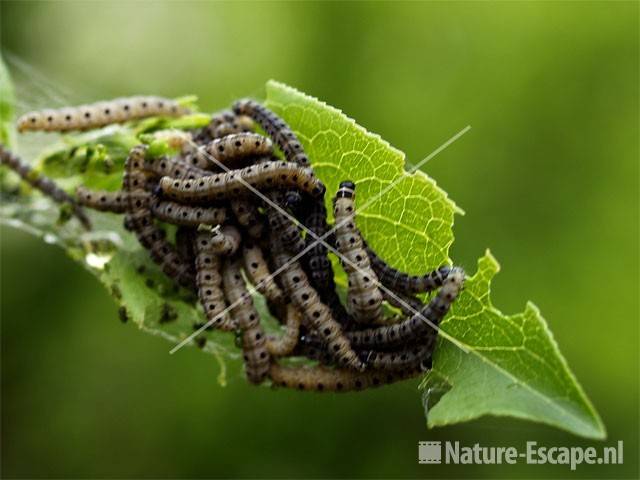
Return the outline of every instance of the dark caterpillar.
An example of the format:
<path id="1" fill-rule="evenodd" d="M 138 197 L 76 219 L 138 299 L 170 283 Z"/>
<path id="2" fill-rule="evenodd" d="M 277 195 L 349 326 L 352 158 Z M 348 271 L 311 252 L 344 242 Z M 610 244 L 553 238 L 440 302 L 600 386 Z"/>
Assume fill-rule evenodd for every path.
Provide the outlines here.
<path id="1" fill-rule="evenodd" d="M 435 270 L 424 275 L 418 276 L 405 273 L 391 267 L 375 253 L 375 251 L 365 244 L 366 251 L 370 260 L 371 266 L 377 275 L 382 285 L 396 292 L 408 295 L 430 292 L 440 287 L 451 271 L 452 266 L 442 266 Z"/>
<path id="2" fill-rule="evenodd" d="M 327 255 L 327 247 L 310 234 L 306 238 L 305 248 L 307 252 L 302 261 L 310 280 L 311 285 L 316 289 L 320 296 L 322 302 L 329 306 L 335 319 L 344 326 L 350 324 L 353 320 L 347 312 L 336 292 L 332 265 Z M 334 243 L 333 235 L 326 239 L 329 228 L 327 221 L 327 212 L 322 199 L 311 202 L 310 206 L 304 213 L 304 225 L 318 237 L 323 239 L 330 244 Z"/>
<path id="3" fill-rule="evenodd" d="M 232 314 L 242 333 L 242 344 L 245 369 L 249 382 L 259 384 L 265 379 L 269 370 L 270 357 L 266 345 L 266 337 L 260 323 L 259 315 L 254 306 L 241 273 L 239 259 L 225 261 L 223 268 L 223 286 L 226 298 L 230 305 L 235 305 L 232 309 Z"/>
<path id="4" fill-rule="evenodd" d="M 341 263 L 348 277 L 348 291 L 347 310 L 357 322 L 366 323 L 375 322 L 383 316 L 382 306 L 382 295 L 378 287 L 378 278 L 370 266 L 369 259 L 364 249 L 362 239 L 355 225 L 355 186 L 350 180 L 341 183 L 338 191 L 334 200 L 334 213 L 336 225 L 336 247 L 342 256 Z"/>
<path id="5" fill-rule="evenodd" d="M 401 310 L 404 315 L 409 316 L 413 315 L 416 311 L 420 311 L 424 307 L 424 303 L 418 298 L 414 296 L 405 295 L 394 292 L 389 292 L 382 290 L 383 298 L 392 306 Z"/>
<path id="6" fill-rule="evenodd" d="M 300 327 L 302 316 L 298 310 L 293 305 L 289 304 L 286 307 L 284 323 L 285 325 L 285 333 L 278 337 L 271 335 L 267 338 L 266 347 L 272 357 L 281 357 L 290 355 L 293 351 L 297 344 L 299 336 Z"/>
<path id="7" fill-rule="evenodd" d="M 435 297 L 421 310 L 416 314 L 399 323 L 387 326 L 357 331 L 348 332 L 347 337 L 355 348 L 374 346 L 380 346 L 387 348 L 395 345 L 416 342 L 425 343 L 437 336 L 437 332 L 432 325 L 437 326 L 445 315 L 463 287 L 465 277 L 462 269 L 454 266 L 443 285 Z"/>
<path id="8" fill-rule="evenodd" d="M 267 138 L 255 133 L 244 132 L 230 135 L 216 139 L 201 148 L 204 153 L 206 158 L 212 167 L 220 167 L 221 164 L 229 168 L 237 166 L 238 162 L 251 156 L 258 157 L 271 155 L 273 151 L 272 142 Z"/>
<path id="9" fill-rule="evenodd" d="M 257 245 L 245 242 L 242 253 L 244 269 L 250 281 L 261 294 L 269 301 L 277 304 L 283 302 L 283 293 L 277 285 L 269 270 L 266 260 L 264 258 L 261 248 Z"/>
<path id="10" fill-rule="evenodd" d="M 214 226 L 221 224 L 226 220 L 227 214 L 225 208 L 207 207 L 195 207 L 184 205 L 171 201 L 165 201 L 158 199 L 154 199 L 150 207 L 153 214 L 158 220 L 172 224 L 196 227 L 201 224 Z"/>
<path id="11" fill-rule="evenodd" d="M 293 260 L 288 254 L 284 253 L 281 245 L 273 234 L 271 238 L 272 246 L 272 258 L 277 269 L 282 272 L 279 276 L 282 286 L 294 305 L 302 312 L 307 322 L 318 334 L 322 339 L 331 355 L 342 366 L 357 370 L 362 370 L 366 367 L 360 360 L 352 349 L 339 324 L 334 320 L 328 307 L 321 302 L 316 291 L 309 285 L 308 280 L 298 261 Z"/>
<path id="12" fill-rule="evenodd" d="M 367 369 L 390 371 L 420 370 L 427 371 L 435 345 L 435 336 L 430 338 L 426 344 L 407 348 L 403 348 L 397 351 L 390 352 L 366 351 L 359 351 L 360 358 L 367 364 Z"/>
<path id="13" fill-rule="evenodd" d="M 211 230 L 211 236 L 210 240 L 212 249 L 216 254 L 227 257 L 235 254 L 239 247 L 242 239 L 240 231 L 236 227 L 229 225 L 218 227 Z"/>
<path id="14" fill-rule="evenodd" d="M 76 188 L 76 196 L 78 204 L 99 211 L 115 213 L 124 213 L 128 207 L 128 196 L 126 192 L 121 191 L 112 191 L 92 190 L 82 186 Z"/>
<path id="15" fill-rule="evenodd" d="M 223 111 L 216 113 L 212 116 L 209 124 L 196 133 L 194 139 L 196 143 L 201 144 L 208 143 L 213 139 L 217 138 L 215 132 L 218 127 L 224 124 L 229 124 L 235 121 L 237 117 L 236 117 L 235 113 L 229 110 L 223 110 Z"/>
<path id="16" fill-rule="evenodd" d="M 250 117 L 243 115 L 235 117 L 235 115 L 233 120 L 218 125 L 213 131 L 213 138 L 221 138 L 233 134 L 253 131 L 255 127 L 253 120 Z"/>
<path id="17" fill-rule="evenodd" d="M 161 268 L 163 272 L 185 287 L 194 288 L 194 275 L 190 265 L 183 263 L 172 245 L 166 241 L 164 232 L 154 224 L 153 217 L 150 207 L 152 194 L 146 190 L 147 179 L 144 173 L 144 159 L 146 152 L 146 146 L 140 145 L 131 149 L 125 164 L 125 173 L 123 181 L 123 190 L 128 193 L 127 198 L 129 203 L 125 220 L 125 225 L 134 231 L 141 245 L 150 251 L 151 257 Z"/>
<path id="18" fill-rule="evenodd" d="M 207 324 L 214 328 L 226 331 L 234 331 L 238 328 L 238 324 L 228 313 L 224 294 L 221 287 L 222 283 L 221 264 L 220 258 L 215 254 L 211 244 L 211 236 L 209 232 L 199 232 L 195 235 L 193 249 L 196 254 L 195 264 L 196 266 L 196 283 L 198 290 L 198 295 L 208 321 Z"/>
<path id="19" fill-rule="evenodd" d="M 340 392 L 357 391 L 380 386 L 403 380 L 420 375 L 422 373 L 420 369 L 395 372 L 391 371 L 387 372 L 374 371 L 370 372 L 356 372 L 348 370 L 342 370 L 332 369 L 320 366 L 314 367 L 307 366 L 295 367 L 286 367 L 276 364 L 272 364 L 269 370 L 269 374 L 275 386 L 286 387 L 303 391 L 330 392 Z"/>
<path id="20" fill-rule="evenodd" d="M 30 131 L 59 131 L 84 130 L 98 128 L 111 124 L 121 123 L 132 120 L 155 116 L 177 117 L 190 113 L 190 111 L 173 100 L 159 97 L 147 96 L 137 96 L 72 107 L 29 112 L 18 119 L 17 124 L 19 132 Z"/>
<path id="21" fill-rule="evenodd" d="M 0 164 L 4 165 L 14 171 L 27 183 L 57 203 L 70 205 L 73 214 L 81 223 L 86 230 L 91 230 L 91 223 L 86 213 L 76 202 L 76 200 L 55 184 L 53 180 L 35 171 L 27 164 L 9 150 L 4 145 L 0 144 Z"/>
<path id="22" fill-rule="evenodd" d="M 305 242 L 301 234 L 301 230 L 297 224 L 292 220 L 292 216 L 286 212 L 286 206 L 283 193 L 279 191 L 274 190 L 268 193 L 267 197 L 271 200 L 271 204 L 267 204 L 265 208 L 270 229 L 271 232 L 277 234 L 281 243 L 285 250 L 295 255 L 299 254 L 305 247 Z M 278 209 L 274 205 L 279 207 Z"/>
<path id="23" fill-rule="evenodd" d="M 245 228 L 247 232 L 253 239 L 260 239 L 264 231 L 264 221 L 256 205 L 251 200 L 239 198 L 240 199 L 232 199 L 230 202 L 231 209 L 238 223 Z"/>
<path id="24" fill-rule="evenodd" d="M 321 196 L 325 190 L 324 184 L 309 171 L 287 162 L 266 162 L 260 165 L 256 165 L 224 173 L 216 174 L 194 180 L 182 180 L 164 176 L 160 181 L 160 187 L 163 193 L 170 197 L 184 202 L 216 200 L 224 198 L 231 198 L 241 195 L 246 195 L 257 187 L 265 187 L 269 188 L 282 186 L 298 188 L 314 196 Z"/>
<path id="25" fill-rule="evenodd" d="M 249 99 L 245 99 L 234 102 L 233 109 L 238 115 L 247 115 L 256 121 L 273 139 L 283 152 L 287 161 L 295 163 L 301 166 L 308 167 L 310 163 L 309 159 L 304 152 L 301 144 L 296 136 L 286 123 L 273 112 L 257 102 Z"/>

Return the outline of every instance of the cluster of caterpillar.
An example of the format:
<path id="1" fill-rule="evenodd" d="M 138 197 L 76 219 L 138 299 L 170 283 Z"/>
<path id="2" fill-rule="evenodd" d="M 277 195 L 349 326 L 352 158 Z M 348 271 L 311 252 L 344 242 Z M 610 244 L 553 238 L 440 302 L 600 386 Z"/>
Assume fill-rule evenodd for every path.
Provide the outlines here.
<path id="1" fill-rule="evenodd" d="M 356 184 L 344 180 L 333 198 L 334 227 L 328 224 L 324 188 L 294 131 L 273 112 L 254 100 L 240 100 L 229 110 L 213 115 L 207 127 L 180 133 L 178 155 L 157 157 L 143 144 L 130 149 L 120 191 L 96 191 L 80 186 L 73 196 L 60 189 L 52 180 L 37 174 L 7 149 L 0 145 L 0 160 L 33 186 L 57 202 L 69 204 L 86 229 L 91 225 L 85 209 L 124 216 L 124 223 L 166 275 L 196 295 L 207 322 L 193 326 L 200 340 L 203 330 L 214 330 L 235 333 L 242 350 L 247 381 L 257 385 L 269 380 L 273 386 L 325 392 L 341 392 L 371 388 L 419 375 L 430 367 L 438 333 L 438 326 L 463 288 L 465 277 L 460 267 L 442 266 L 421 276 L 409 275 L 389 266 L 367 244 L 356 224 Z M 177 116 L 188 112 L 171 100 L 154 97 L 134 97 L 69 108 L 28 113 L 19 120 L 19 131 L 36 130 L 55 131 L 84 130 L 151 116 Z M 281 335 L 266 335 L 252 294 L 264 296 L 271 315 L 281 323 Z M 349 282 L 344 305 L 337 293 L 329 251 L 337 254 Z M 384 302 L 400 310 L 401 314 L 386 316 Z M 178 226 L 173 241 L 165 233 L 166 225 Z M 426 305 L 415 295 L 436 291 Z M 306 365 L 290 365 L 288 359 L 307 359 Z M 267 133 L 268 138 L 256 132 L 258 126 Z"/>

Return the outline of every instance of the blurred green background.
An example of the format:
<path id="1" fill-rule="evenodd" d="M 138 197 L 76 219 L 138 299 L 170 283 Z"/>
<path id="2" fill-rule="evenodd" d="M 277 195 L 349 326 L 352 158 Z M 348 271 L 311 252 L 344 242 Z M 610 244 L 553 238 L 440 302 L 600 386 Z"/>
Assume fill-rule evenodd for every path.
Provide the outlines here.
<path id="1" fill-rule="evenodd" d="M 520 311 L 529 298 L 541 308 L 565 356 L 609 428 L 608 444 L 625 441 L 625 464 L 620 466 L 579 466 L 576 472 L 554 465 L 479 466 L 417 465 L 418 440 L 459 440 L 464 444 L 523 446 L 527 439 L 550 445 L 597 445 L 547 427 L 508 419 L 488 418 L 458 426 L 427 431 L 415 381 L 350 396 L 316 395 L 246 386 L 238 364 L 232 364 L 227 388 L 217 385 L 215 360 L 191 348 L 168 356 L 169 344 L 119 323 L 115 304 L 93 278 L 56 248 L 3 226 L 1 246 L 2 370 L 2 472 L 5 477 L 554 477 L 638 477 L 639 203 L 638 2 L 434 3 L 149 3 L 1 2 L 1 47 L 17 82 L 19 110 L 140 93 L 199 95 L 204 110 L 222 109 L 239 96 L 261 96 L 266 79 L 278 79 L 337 106 L 372 131 L 377 132 L 417 162 L 469 123 L 474 128 L 424 167 L 467 213 L 457 220 L 452 258 L 473 272 L 476 259 L 488 246 L 504 266 L 492 289 L 495 305 L 507 312 Z M 24 136 L 22 153 L 36 147 Z"/>

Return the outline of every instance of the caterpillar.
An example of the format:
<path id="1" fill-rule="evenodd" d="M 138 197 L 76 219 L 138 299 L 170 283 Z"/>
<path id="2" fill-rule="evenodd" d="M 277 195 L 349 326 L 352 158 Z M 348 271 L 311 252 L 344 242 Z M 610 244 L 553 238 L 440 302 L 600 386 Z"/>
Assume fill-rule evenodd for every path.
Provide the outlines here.
<path id="1" fill-rule="evenodd" d="M 220 125 L 234 122 L 237 117 L 236 117 L 235 113 L 229 110 L 223 110 L 223 111 L 213 114 L 209 124 L 198 131 L 195 137 L 195 141 L 198 143 L 207 143 L 216 138 L 215 131 Z"/>
<path id="2" fill-rule="evenodd" d="M 356 331 L 347 332 L 346 336 L 355 348 L 374 346 L 381 346 L 385 348 L 400 344 L 405 344 L 418 341 L 424 343 L 428 342 L 431 337 L 437 336 L 437 332 L 431 325 L 437 326 L 446 314 L 461 290 L 465 279 L 464 272 L 460 267 L 453 267 L 443 285 L 434 298 L 416 314 L 399 323 L 391 325 Z M 425 320 L 430 321 L 429 325 Z"/>
<path id="3" fill-rule="evenodd" d="M 430 292 L 440 287 L 451 271 L 451 266 L 442 266 L 433 271 L 421 276 L 411 275 L 393 268 L 378 256 L 375 251 L 365 244 L 366 251 L 373 269 L 378 276 L 381 284 L 393 291 L 409 295 L 413 294 Z"/>
<path id="4" fill-rule="evenodd" d="M 212 173 L 196 166 L 191 165 L 185 161 L 174 158 L 163 156 L 162 157 L 145 159 L 144 166 L 145 171 L 155 174 L 155 176 L 160 177 L 168 176 L 176 178 L 193 180 L 201 177 L 211 175 Z"/>
<path id="5" fill-rule="evenodd" d="M 292 162 L 304 167 L 310 166 L 310 160 L 304 152 L 301 144 L 295 134 L 285 122 L 273 112 L 257 102 L 249 99 L 245 99 L 234 102 L 233 109 L 237 115 L 247 115 L 257 122 L 273 139 L 283 152 L 287 161 Z"/>
<path id="6" fill-rule="evenodd" d="M 30 112 L 20 117 L 17 122 L 18 131 L 57 131 L 62 132 L 76 130 L 84 130 L 98 128 L 111 124 L 120 123 L 132 120 L 155 116 L 177 117 L 190 113 L 190 111 L 173 100 L 160 97 L 148 96 L 137 96 L 117 99 L 79 106 Z"/>
<path id="7" fill-rule="evenodd" d="M 367 369 L 390 371 L 414 370 L 418 369 L 425 371 L 430 360 L 435 346 L 435 337 L 431 337 L 426 344 L 402 349 L 398 351 L 389 352 L 369 351 L 359 351 L 360 358 L 367 364 Z"/>
<path id="8" fill-rule="evenodd" d="M 243 115 L 236 117 L 232 120 L 220 124 L 214 128 L 212 137 L 215 139 L 224 137 L 232 134 L 253 131 L 255 127 L 253 120 L 250 117 Z"/>
<path id="9" fill-rule="evenodd" d="M 143 171 L 146 146 L 140 145 L 132 148 L 125 163 L 125 174 L 123 180 L 123 188 L 127 193 L 128 207 L 125 219 L 125 225 L 134 231 L 141 245 L 150 251 L 151 257 L 161 268 L 163 272 L 183 286 L 193 288 L 194 284 L 194 276 L 190 265 L 184 263 L 180 258 L 172 245 L 166 241 L 164 231 L 155 225 L 150 207 L 151 199 L 151 193 L 145 190 L 147 179 Z"/>
<path id="10" fill-rule="evenodd" d="M 363 247 L 362 239 L 355 225 L 355 183 L 348 181 L 343 181 L 340 185 L 334 201 L 334 214 L 336 225 L 336 247 L 342 256 L 341 263 L 348 277 L 348 295 L 347 310 L 357 322 L 365 323 L 374 322 L 381 318 L 383 314 L 382 307 L 382 295 L 378 287 L 378 279 L 370 265 L 368 256 Z"/>
<path id="11" fill-rule="evenodd" d="M 284 248 L 295 255 L 299 254 L 305 247 L 305 243 L 301 233 L 301 229 L 295 222 L 291 215 L 287 213 L 290 192 L 285 192 L 277 190 L 272 190 L 266 195 L 271 202 L 266 202 L 265 208 L 269 225 L 271 232 L 277 232 L 281 243 Z"/>
<path id="12" fill-rule="evenodd" d="M 275 385 L 305 391 L 328 392 L 340 392 L 357 391 L 392 383 L 420 375 L 420 369 L 402 371 L 396 372 L 392 371 L 384 372 L 375 371 L 369 372 L 356 372 L 349 370 L 332 369 L 321 366 L 309 367 L 311 366 L 287 367 L 274 363 L 269 370 L 269 375 Z"/>
<path id="13" fill-rule="evenodd" d="M 327 249 L 325 245 L 309 234 L 306 238 L 305 248 L 307 252 L 303 259 L 303 265 L 310 279 L 310 283 L 318 292 L 322 302 L 329 306 L 335 319 L 344 326 L 350 324 L 353 320 L 347 312 L 336 292 L 333 267 L 327 256 Z M 327 221 L 327 212 L 323 200 L 319 199 L 313 202 L 304 214 L 304 225 L 319 238 L 325 238 L 329 228 Z M 330 244 L 335 243 L 331 237 L 324 240 Z"/>
<path id="14" fill-rule="evenodd" d="M 128 196 L 126 192 L 121 191 L 113 191 L 91 190 L 79 185 L 76 190 L 76 196 L 78 204 L 95 210 L 114 213 L 124 213 L 128 207 Z"/>
<path id="15" fill-rule="evenodd" d="M 424 307 L 424 303 L 418 298 L 414 296 L 400 294 L 395 292 L 388 292 L 383 290 L 382 293 L 383 297 L 390 305 L 399 309 L 405 315 L 409 316 L 420 310 Z"/>
<path id="16" fill-rule="evenodd" d="M 216 139 L 209 143 L 201 147 L 205 157 L 212 167 L 219 167 L 221 164 L 228 167 L 234 166 L 239 161 L 251 156 L 269 156 L 273 153 L 272 142 L 267 138 L 255 133 L 244 132 L 230 135 Z"/>
<path id="17" fill-rule="evenodd" d="M 0 164 L 5 165 L 16 173 L 27 183 L 57 203 L 70 205 L 72 213 L 80 222 L 86 230 L 91 230 L 91 222 L 86 213 L 78 204 L 74 198 L 63 190 L 51 179 L 35 171 L 26 163 L 2 144 L 0 144 Z"/>
<path id="18" fill-rule="evenodd" d="M 196 269 L 196 282 L 199 298 L 210 326 L 225 331 L 235 331 L 238 327 L 238 323 L 232 319 L 227 311 L 227 307 L 222 287 L 221 261 L 219 257 L 214 253 L 209 232 L 198 232 L 195 236 L 193 242 L 193 249 L 196 255 L 195 261 Z"/>
<path id="19" fill-rule="evenodd" d="M 218 225 L 223 223 L 227 216 L 226 209 L 213 207 L 195 207 L 184 205 L 171 201 L 164 201 L 156 198 L 152 202 L 150 206 L 152 213 L 158 220 L 172 224 L 196 227 L 201 224 L 208 225 Z"/>
<path id="20" fill-rule="evenodd" d="M 262 236 L 264 229 L 264 223 L 261 215 L 256 205 L 248 199 L 232 199 L 230 202 L 231 209 L 238 223 L 246 229 L 248 234 L 254 239 L 258 239 Z"/>
<path id="21" fill-rule="evenodd" d="M 211 238 L 210 240 L 213 251 L 217 254 L 223 256 L 232 256 L 238 249 L 242 240 L 240 231 L 235 227 L 231 225 L 227 225 L 222 227 L 217 227 L 211 230 Z"/>
<path id="22" fill-rule="evenodd" d="M 212 175 L 194 180 L 182 180 L 164 176 L 160 181 L 160 187 L 163 193 L 170 197 L 184 202 L 216 200 L 226 197 L 233 197 L 245 194 L 251 191 L 250 188 L 287 186 L 296 187 L 314 196 L 319 196 L 324 193 L 325 188 L 321 181 L 310 171 L 299 167 L 293 163 L 279 162 L 267 162 L 228 172 Z"/>
<path id="23" fill-rule="evenodd" d="M 254 306 L 241 273 L 239 259 L 225 261 L 222 273 L 225 296 L 230 305 L 235 305 L 231 310 L 241 332 L 241 337 L 245 369 L 249 382 L 259 385 L 266 377 L 269 369 L 270 357 L 266 345 L 266 338 L 260 323 L 259 315 Z"/>
<path id="24" fill-rule="evenodd" d="M 264 258 L 262 250 L 258 245 L 244 242 L 242 254 L 244 269 L 250 281 L 263 296 L 269 301 L 277 304 L 282 302 L 283 298 L 283 294 L 270 273 L 268 265 Z"/>
<path id="25" fill-rule="evenodd" d="M 272 254 L 275 267 L 282 272 L 279 277 L 285 291 L 292 302 L 303 314 L 309 325 L 316 331 L 327 345 L 328 350 L 332 356 L 342 366 L 357 370 L 363 370 L 365 367 L 351 347 L 340 326 L 332 317 L 329 308 L 321 302 L 316 291 L 310 286 L 307 278 L 298 261 L 294 260 L 284 252 L 282 246 L 273 233 L 271 237 Z"/>
<path id="26" fill-rule="evenodd" d="M 301 320 L 301 313 L 292 305 L 287 303 L 285 314 L 285 333 L 278 337 L 272 335 L 268 336 L 266 346 L 271 356 L 276 357 L 281 357 L 286 356 L 292 353 L 298 342 Z"/>
<path id="27" fill-rule="evenodd" d="M 196 235 L 196 229 L 191 227 L 181 225 L 176 229 L 175 240 L 176 250 L 183 263 L 195 266 L 196 255 L 194 247 Z"/>

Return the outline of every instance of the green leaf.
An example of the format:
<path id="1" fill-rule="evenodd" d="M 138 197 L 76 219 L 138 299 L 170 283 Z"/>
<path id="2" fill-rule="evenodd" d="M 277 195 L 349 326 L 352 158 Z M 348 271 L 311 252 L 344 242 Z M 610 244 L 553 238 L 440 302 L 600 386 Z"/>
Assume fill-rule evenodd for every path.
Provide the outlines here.
<path id="1" fill-rule="evenodd" d="M 547 423 L 586 437 L 604 438 L 604 426 L 561 355 L 544 320 L 531 303 L 522 314 L 504 315 L 492 306 L 489 296 L 490 280 L 499 268 L 497 262 L 488 253 L 480 260 L 478 272 L 467 280 L 466 288 L 443 323 L 433 368 L 423 381 L 428 426 L 435 426 L 465 421 L 484 415 L 506 415 Z M 319 176 L 328 186 L 327 207 L 341 180 L 350 179 L 358 184 L 358 224 L 372 246 L 395 267 L 414 273 L 424 272 L 449 261 L 449 248 L 453 241 L 454 213 L 463 213 L 424 172 L 406 173 L 404 154 L 361 127 L 338 110 L 282 84 L 271 81 L 267 85 L 267 105 L 283 117 L 299 135 Z M 161 336 L 175 343 L 187 337 L 193 330 L 192 323 L 204 321 L 193 297 L 182 291 L 176 291 L 121 224 L 121 218 L 105 213 L 92 213 L 96 231 L 87 234 L 80 231 L 75 222 L 59 223 L 58 207 L 36 193 L 26 195 L 10 194 L 10 200 L 0 205 L 0 221 L 24 229 L 62 247 L 101 281 L 121 306 L 121 315 L 144 331 Z M 70 188 L 81 182 L 95 188 L 119 188 L 125 154 L 141 133 L 148 134 L 160 128 L 189 128 L 153 119 L 138 124 L 61 138 L 61 142 L 41 154 L 38 167 Z M 210 333 L 204 350 L 221 358 L 238 357 L 230 335 Z M 201 124 L 204 117 L 196 114 L 186 124 Z M 390 190 L 377 198 L 390 185 Z"/>
<path id="2" fill-rule="evenodd" d="M 505 415 L 547 423 L 585 437 L 605 438 L 604 425 L 564 360 L 544 320 L 535 306 L 529 303 L 523 313 L 508 316 L 494 308 L 489 297 L 490 280 L 498 270 L 498 264 L 488 252 L 479 262 L 478 272 L 467 280 L 465 289 L 444 322 L 432 369 L 421 384 L 425 390 L 427 422 L 429 426 L 445 425 L 469 420 L 484 415 Z M 338 110 L 283 84 L 271 81 L 267 85 L 267 105 L 286 120 L 299 136 L 320 178 L 328 185 L 328 201 L 342 180 L 353 180 L 357 185 L 357 201 L 360 206 L 357 217 L 359 227 L 375 250 L 395 267 L 414 273 L 426 272 L 448 261 L 448 251 L 453 239 L 452 226 L 457 207 L 424 172 L 406 173 L 404 155 L 377 136 L 366 131 Z M 391 184 L 393 188 L 379 196 Z"/>
<path id="3" fill-rule="evenodd" d="M 9 74 L 1 55 L 0 58 L 0 143 L 11 147 L 15 142 L 14 109 L 15 98 L 13 85 Z"/>

